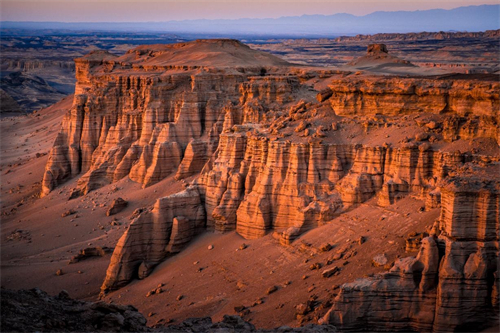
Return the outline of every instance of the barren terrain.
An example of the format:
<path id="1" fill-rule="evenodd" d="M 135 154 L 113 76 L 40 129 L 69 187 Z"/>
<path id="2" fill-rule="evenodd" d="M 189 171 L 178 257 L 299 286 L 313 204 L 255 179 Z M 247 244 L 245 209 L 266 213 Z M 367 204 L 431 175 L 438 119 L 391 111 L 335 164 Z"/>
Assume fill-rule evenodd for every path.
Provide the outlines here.
<path id="1" fill-rule="evenodd" d="M 359 330 L 361 325 L 379 330 L 440 330 L 449 326 L 456 330 L 495 325 L 498 320 L 499 133 L 498 59 L 492 60 L 490 36 L 463 36 L 480 40 L 485 49 L 475 49 L 485 57 L 480 65 L 471 61 L 474 51 L 461 53 L 465 69 L 480 68 L 476 74 L 455 74 L 453 65 L 426 66 L 426 62 L 436 63 L 441 51 L 427 51 L 429 39 L 415 40 L 424 51 L 391 36 L 394 43 L 372 45 L 355 54 L 348 48 L 367 44 L 367 40 L 305 41 L 245 45 L 235 40 L 199 40 L 180 44 L 140 46 L 122 54 L 96 50 L 76 60 L 76 93 L 29 116 L 1 118 L 1 286 L 10 289 L 39 288 L 55 296 L 65 289 L 71 298 L 133 305 L 147 317 L 148 326 L 178 324 L 189 317 L 207 317 L 219 322 L 228 314 L 237 314 L 260 329 L 321 323 L 334 325 L 340 330 Z M 107 212 L 118 197 L 128 202 L 116 214 Z M 331 59 L 330 52 L 335 52 L 339 67 L 317 59 Z M 452 56 L 441 63 L 457 62 Z M 457 41 L 445 39 L 443 45 Z M 451 296 L 460 289 L 460 297 Z"/>

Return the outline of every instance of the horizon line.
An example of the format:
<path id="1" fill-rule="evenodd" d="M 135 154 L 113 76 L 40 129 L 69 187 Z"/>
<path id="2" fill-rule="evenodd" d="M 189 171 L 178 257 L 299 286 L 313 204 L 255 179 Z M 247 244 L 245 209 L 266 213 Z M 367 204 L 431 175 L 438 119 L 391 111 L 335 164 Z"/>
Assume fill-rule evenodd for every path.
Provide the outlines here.
<path id="1" fill-rule="evenodd" d="M 173 20 L 159 21 L 94 21 L 96 22 L 88 21 L 24 21 L 0 20 L 0 24 L 3 23 L 49 23 L 72 24 L 144 24 L 159 23 L 178 22 L 201 21 L 229 21 L 252 20 L 277 20 L 285 18 L 295 18 L 316 16 L 329 17 L 339 15 L 347 15 L 358 18 L 369 16 L 378 13 L 410 13 L 434 11 L 440 10 L 443 11 L 451 11 L 462 8 L 490 6 L 500 7 L 500 4 L 481 4 L 477 5 L 461 6 L 449 9 L 439 8 L 411 10 L 404 10 L 388 11 L 386 10 L 376 11 L 363 15 L 357 15 L 344 12 L 326 15 L 324 14 L 306 14 L 291 16 L 282 16 L 274 18 L 270 17 L 266 18 L 259 18 L 253 17 L 237 18 L 233 19 L 229 18 L 209 19 L 205 18 L 195 19 Z M 0 26 L 0 30 L 4 28 Z"/>

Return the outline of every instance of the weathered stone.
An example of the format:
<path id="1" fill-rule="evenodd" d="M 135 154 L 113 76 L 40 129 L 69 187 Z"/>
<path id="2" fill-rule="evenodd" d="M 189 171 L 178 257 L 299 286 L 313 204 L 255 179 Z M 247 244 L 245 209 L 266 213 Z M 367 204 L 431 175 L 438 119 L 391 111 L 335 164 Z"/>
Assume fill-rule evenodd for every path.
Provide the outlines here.
<path id="1" fill-rule="evenodd" d="M 114 199 L 106 213 L 106 216 L 110 216 L 116 214 L 120 212 L 127 207 L 128 203 L 128 202 L 123 199 L 119 197 L 120 198 Z"/>
<path id="2" fill-rule="evenodd" d="M 340 270 L 337 266 L 333 266 L 335 267 L 329 268 L 327 269 L 322 272 L 322 277 L 327 278 L 328 278 L 334 275 L 340 271 Z"/>
<path id="3" fill-rule="evenodd" d="M 380 254 L 376 256 L 372 259 L 372 265 L 376 267 L 383 266 L 384 266 L 388 263 L 388 259 L 385 254 Z"/>
<path id="4" fill-rule="evenodd" d="M 394 330 L 439 331 L 480 329 L 493 317 L 498 309 L 498 283 L 495 279 L 498 267 L 498 231 L 499 226 L 498 213 L 498 203 L 500 199 L 500 185 L 497 179 L 482 180 L 471 176 L 465 175 L 449 179 L 441 189 L 443 199 L 439 228 L 441 232 L 438 238 L 428 237 L 422 239 L 420 249 L 416 258 L 412 257 L 397 260 L 389 272 L 366 279 L 343 285 L 330 310 L 320 322 L 333 324 L 343 330 L 358 330 L 364 327 L 370 327 L 374 330 Z"/>

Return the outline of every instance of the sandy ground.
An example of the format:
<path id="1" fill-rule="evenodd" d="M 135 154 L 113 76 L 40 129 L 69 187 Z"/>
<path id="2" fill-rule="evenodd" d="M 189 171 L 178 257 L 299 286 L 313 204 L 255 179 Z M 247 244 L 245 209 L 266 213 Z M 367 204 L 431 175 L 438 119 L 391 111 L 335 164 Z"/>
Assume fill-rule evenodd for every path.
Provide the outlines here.
<path id="1" fill-rule="evenodd" d="M 391 263 L 399 256 L 408 256 L 416 253 L 405 253 L 405 236 L 412 231 L 424 231 L 426 226 L 431 225 L 439 214 L 439 209 L 421 213 L 416 213 L 422 202 L 409 197 L 388 208 L 376 207 L 373 200 L 335 219 L 328 224 L 308 232 L 289 246 L 281 246 L 272 234 L 256 240 L 245 240 L 234 232 L 221 235 L 207 232 L 201 235 L 182 252 L 159 265 L 147 279 L 135 281 L 122 289 L 108 295 L 105 300 L 133 304 L 144 314 L 149 315 L 149 324 L 172 321 L 177 322 L 192 316 L 210 316 L 215 320 L 221 320 L 223 315 L 236 313 L 234 307 L 245 306 L 250 308 L 250 313 L 243 318 L 260 327 L 271 328 L 283 325 L 297 326 L 294 307 L 316 295 L 322 304 L 332 299 L 336 292 L 335 286 L 375 273 L 385 271 L 385 268 L 376 268 L 371 265 L 371 258 L 384 252 Z M 328 259 L 348 243 L 358 253 L 347 260 L 338 260 L 327 266 Z M 334 266 L 341 268 L 341 274 L 328 278 L 322 278 L 321 271 Z M 156 289 L 159 284 L 164 284 L 162 293 L 146 297 L 148 291 Z M 334 248 L 324 253 L 318 249 L 325 243 L 331 244 Z M 327 309 L 322 309 L 309 318 L 315 323 L 314 316 L 323 315 Z M 265 292 L 273 285 L 279 289 L 268 296 Z M 311 270 L 310 265 L 320 263 L 324 266 L 318 270 Z M 362 235 L 366 237 L 366 243 L 360 244 L 356 241 Z M 259 299 L 263 300 L 262 304 L 251 306 Z M 248 245 L 244 250 L 239 249 L 242 244 Z M 208 249 L 209 245 L 213 246 L 212 250 Z"/>

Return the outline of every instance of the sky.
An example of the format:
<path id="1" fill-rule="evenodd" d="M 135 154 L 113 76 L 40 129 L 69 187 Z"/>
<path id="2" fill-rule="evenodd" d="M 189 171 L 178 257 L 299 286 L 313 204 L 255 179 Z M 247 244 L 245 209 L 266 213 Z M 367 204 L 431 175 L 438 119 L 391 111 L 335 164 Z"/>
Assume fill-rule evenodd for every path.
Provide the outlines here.
<path id="1" fill-rule="evenodd" d="M 386 0 L 382 1 L 376 0 L 258 0 L 251 1 L 242 0 L 98 0 L 0 0 L 0 21 L 35 21 L 44 22 L 49 21 L 68 22 L 157 22 L 175 20 L 204 19 L 274 18 L 288 16 L 298 16 L 306 14 L 318 14 L 329 15 L 339 13 L 348 13 L 356 15 L 365 15 L 375 11 L 422 10 L 438 8 L 450 9 L 462 6 L 489 4 L 498 4 L 498 0 Z"/>

